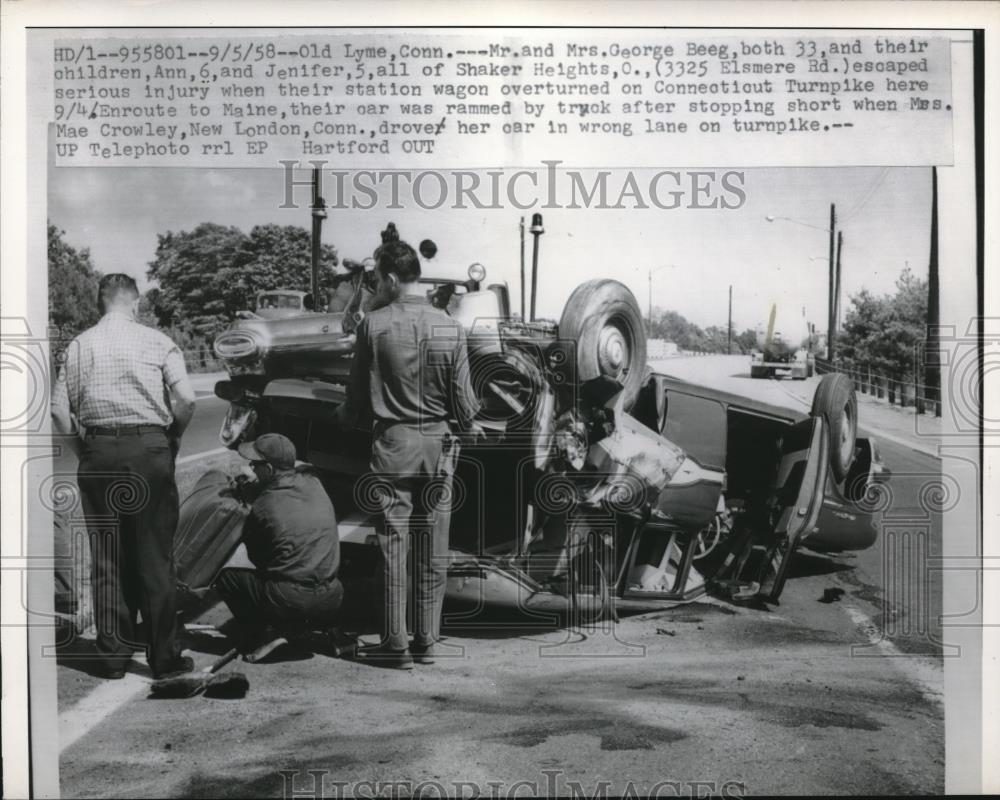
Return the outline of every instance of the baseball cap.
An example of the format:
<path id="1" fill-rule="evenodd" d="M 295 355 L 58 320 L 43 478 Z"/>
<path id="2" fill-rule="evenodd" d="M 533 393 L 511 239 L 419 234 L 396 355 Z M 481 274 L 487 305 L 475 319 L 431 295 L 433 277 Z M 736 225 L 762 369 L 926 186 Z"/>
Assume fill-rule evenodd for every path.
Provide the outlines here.
<path id="1" fill-rule="evenodd" d="M 264 461 L 279 469 L 293 469 L 296 461 L 296 452 L 294 444 L 286 437 L 280 434 L 268 433 L 260 436 L 254 441 L 241 444 L 238 448 L 239 454 L 250 461 Z"/>

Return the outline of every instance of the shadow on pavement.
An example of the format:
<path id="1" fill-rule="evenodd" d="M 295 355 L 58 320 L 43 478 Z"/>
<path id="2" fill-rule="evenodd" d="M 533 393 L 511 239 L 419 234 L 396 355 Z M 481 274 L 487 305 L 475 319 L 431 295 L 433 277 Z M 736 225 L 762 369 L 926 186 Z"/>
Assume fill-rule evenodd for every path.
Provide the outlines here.
<path id="1" fill-rule="evenodd" d="M 790 579 L 833 574 L 850 571 L 856 568 L 855 564 L 836 560 L 836 556 L 830 556 L 804 552 L 796 553 L 790 565 L 788 574 Z"/>
<path id="2" fill-rule="evenodd" d="M 95 641 L 76 636 L 57 647 L 56 652 L 57 665 L 79 672 L 90 677 L 102 679 L 105 677 L 105 668 L 102 656 L 96 651 Z M 127 672 L 149 677 L 151 673 L 147 666 L 133 659 L 128 665 Z"/>

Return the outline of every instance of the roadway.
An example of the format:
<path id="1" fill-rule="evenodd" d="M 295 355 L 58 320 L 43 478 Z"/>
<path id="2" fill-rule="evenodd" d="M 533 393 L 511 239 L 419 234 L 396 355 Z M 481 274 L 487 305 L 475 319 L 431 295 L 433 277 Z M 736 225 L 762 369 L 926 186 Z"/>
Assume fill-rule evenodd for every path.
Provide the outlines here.
<path id="1" fill-rule="evenodd" d="M 916 561 L 890 536 L 866 552 L 833 558 L 802 552 L 779 606 L 769 610 L 737 607 L 711 600 L 623 619 L 614 627 L 553 630 L 493 627 L 488 630 L 448 628 L 449 657 L 410 673 L 380 670 L 324 656 L 234 667 L 249 675 L 252 690 L 244 700 L 147 700 L 148 672 L 138 661 L 122 683 L 102 683 L 88 674 L 86 663 L 62 657 L 59 668 L 63 743 L 60 768 L 63 796 L 288 796 L 291 790 L 310 796 L 377 793 L 389 781 L 403 781 L 430 794 L 451 793 L 568 793 L 572 779 L 590 796 L 608 780 L 607 794 L 660 792 L 662 796 L 698 793 L 701 785 L 737 793 L 939 793 L 943 787 L 944 735 L 939 633 L 929 622 L 941 606 L 940 586 L 918 580 L 919 592 L 900 591 Z M 700 372 L 748 394 L 808 405 L 815 382 L 750 381 L 742 359 L 671 359 L 670 372 L 692 379 Z M 915 519 L 923 484 L 941 472 L 939 461 L 898 442 L 884 441 L 882 458 L 903 478 L 892 481 L 892 504 L 885 514 Z M 198 469 L 198 453 L 214 451 L 225 403 L 205 395 L 182 445 L 184 469 Z M 210 628 L 189 629 L 188 646 L 201 667 L 225 647 Z M 929 514 L 921 547 L 940 553 L 941 521 Z M 196 622 L 221 627 L 229 615 L 217 606 Z M 843 590 L 838 600 L 822 602 L 831 588 Z"/>

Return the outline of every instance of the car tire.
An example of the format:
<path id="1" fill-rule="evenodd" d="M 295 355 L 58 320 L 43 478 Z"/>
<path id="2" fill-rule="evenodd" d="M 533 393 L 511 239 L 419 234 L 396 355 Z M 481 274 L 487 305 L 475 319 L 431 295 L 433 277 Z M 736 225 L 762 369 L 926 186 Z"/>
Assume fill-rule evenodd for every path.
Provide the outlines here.
<path id="1" fill-rule="evenodd" d="M 645 372 L 647 346 L 640 309 L 632 292 L 622 283 L 609 279 L 596 279 L 581 284 L 573 292 L 566 303 L 559 323 L 558 334 L 560 339 L 575 342 L 577 380 L 582 383 L 604 376 L 617 380 L 623 385 L 625 409 L 630 409 L 637 398 Z"/>
<path id="2" fill-rule="evenodd" d="M 857 400 L 852 383 L 848 377 L 840 373 L 831 373 L 823 376 L 813 400 L 812 415 L 823 415 L 827 425 L 830 447 L 830 465 L 837 483 L 842 482 L 846 477 L 853 462 L 857 435 Z"/>

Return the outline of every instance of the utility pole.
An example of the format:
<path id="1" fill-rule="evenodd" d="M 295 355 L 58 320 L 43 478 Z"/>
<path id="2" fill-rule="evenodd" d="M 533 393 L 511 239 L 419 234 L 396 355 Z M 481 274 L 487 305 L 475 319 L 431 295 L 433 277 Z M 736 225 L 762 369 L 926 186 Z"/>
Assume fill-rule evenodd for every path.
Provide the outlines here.
<path id="1" fill-rule="evenodd" d="M 319 270 L 321 246 L 321 238 L 322 222 L 327 216 L 324 199 L 320 196 L 320 168 L 314 168 L 312 178 L 312 212 L 311 265 L 311 292 L 313 300 L 313 308 L 318 311 L 320 306 L 319 281 Z"/>
<path id="2" fill-rule="evenodd" d="M 941 417 L 940 375 L 939 306 L 938 213 L 937 190 L 937 176 L 936 167 L 932 167 L 931 227 L 930 232 L 928 282 L 927 331 L 924 358 L 924 371 L 925 393 L 928 401 L 932 403 L 935 417 Z"/>
<path id="3" fill-rule="evenodd" d="M 732 286 L 730 283 L 729 288 L 728 317 L 727 332 L 727 354 L 732 354 Z"/>
<path id="4" fill-rule="evenodd" d="M 834 288 L 835 258 L 835 229 L 836 223 L 835 204 L 831 203 L 830 210 L 829 245 L 828 311 L 828 317 L 827 358 L 830 363 L 834 362 L 835 346 L 835 333 Z"/>
<path id="5" fill-rule="evenodd" d="M 523 214 L 520 218 L 520 308 L 523 321 L 527 319 L 526 296 L 525 256 L 525 220 Z"/>
<path id="6" fill-rule="evenodd" d="M 838 231 L 835 274 L 834 299 L 834 325 L 839 327 L 840 298 L 841 282 L 841 258 L 843 243 L 843 236 L 842 231 Z"/>
<path id="7" fill-rule="evenodd" d="M 539 240 L 544 231 L 542 213 L 533 213 L 532 223 L 529 232 L 534 236 L 533 247 L 532 280 L 531 290 L 530 321 L 534 322 L 536 317 L 536 297 L 537 293 L 539 249 Z"/>
<path id="8" fill-rule="evenodd" d="M 647 325 L 647 337 L 652 337 L 652 270 L 651 266 L 648 270 L 648 302 Z"/>

